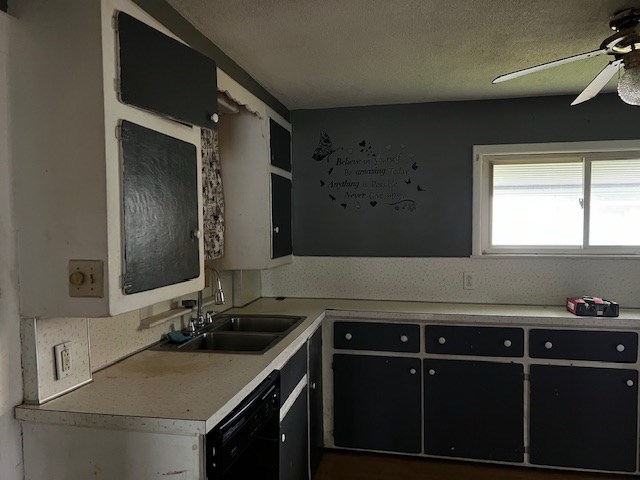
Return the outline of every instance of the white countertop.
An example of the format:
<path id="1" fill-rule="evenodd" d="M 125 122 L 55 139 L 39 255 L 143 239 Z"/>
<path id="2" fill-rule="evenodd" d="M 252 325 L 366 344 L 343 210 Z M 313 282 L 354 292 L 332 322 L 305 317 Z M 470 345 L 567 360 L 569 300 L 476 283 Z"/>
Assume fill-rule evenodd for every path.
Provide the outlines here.
<path id="1" fill-rule="evenodd" d="M 16 408 L 16 416 L 20 421 L 194 435 L 207 433 L 273 370 L 281 367 L 317 328 L 327 312 L 331 317 L 421 321 L 439 323 L 479 323 L 635 330 L 640 326 L 640 310 L 624 310 L 619 318 L 575 317 L 561 307 L 468 304 L 326 299 L 279 299 L 263 298 L 242 309 L 233 309 L 228 312 L 298 315 L 307 317 L 298 327 L 263 355 L 157 351 L 142 351 L 94 374 L 92 382 L 45 404 L 37 406 L 23 405 Z"/>

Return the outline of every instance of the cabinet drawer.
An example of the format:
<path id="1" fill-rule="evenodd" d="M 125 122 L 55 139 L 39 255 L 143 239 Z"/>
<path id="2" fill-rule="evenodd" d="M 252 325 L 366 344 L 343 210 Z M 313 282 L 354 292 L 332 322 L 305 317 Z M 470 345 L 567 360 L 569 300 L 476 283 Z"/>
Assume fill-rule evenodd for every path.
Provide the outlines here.
<path id="1" fill-rule="evenodd" d="M 369 350 L 418 353 L 420 349 L 420 341 L 419 326 L 411 324 L 401 324 L 358 322 L 334 322 L 334 347 L 338 349 Z"/>
<path id="2" fill-rule="evenodd" d="M 599 331 L 564 330 L 540 329 L 532 329 L 530 333 L 529 348 L 531 357 L 538 358 L 604 361 L 626 363 L 634 363 L 637 357 L 638 341 L 637 333 L 633 332 Z"/>
<path id="3" fill-rule="evenodd" d="M 307 349 L 305 344 L 292 356 L 282 368 L 281 371 L 280 385 L 281 389 L 280 398 L 281 406 L 285 403 L 289 396 L 307 372 Z"/>
<path id="4" fill-rule="evenodd" d="M 524 330 L 520 328 L 485 327 L 428 326 L 425 328 L 426 352 L 430 353 L 464 355 L 506 357 L 522 357 L 524 353 Z"/>

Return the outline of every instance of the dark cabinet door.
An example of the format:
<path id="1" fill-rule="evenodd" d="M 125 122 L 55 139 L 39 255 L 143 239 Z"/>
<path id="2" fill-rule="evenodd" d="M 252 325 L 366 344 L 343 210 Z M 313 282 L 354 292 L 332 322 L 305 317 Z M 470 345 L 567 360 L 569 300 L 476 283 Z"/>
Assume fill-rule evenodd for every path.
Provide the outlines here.
<path id="1" fill-rule="evenodd" d="M 291 171 L 291 135 L 288 130 L 272 119 L 270 119 L 270 140 L 271 164 L 287 171 Z"/>
<path id="2" fill-rule="evenodd" d="M 424 361 L 424 413 L 425 453 L 442 456 L 514 462 L 524 462 L 524 431 L 523 423 L 524 383 L 523 364 L 471 361 L 435 360 L 428 359 Z"/>
<path id="3" fill-rule="evenodd" d="M 287 400 L 307 372 L 308 368 L 308 358 L 306 345 L 304 345 L 293 355 L 281 369 L 280 382 L 280 405 L 282 406 Z"/>
<path id="4" fill-rule="evenodd" d="M 200 269 L 199 254 L 198 225 L 197 153 L 194 145 L 123 120 L 121 127 L 123 166 L 123 225 L 125 269 L 123 287 L 124 294 L 132 294 L 182 282 L 199 276 Z"/>
<path id="5" fill-rule="evenodd" d="M 272 258 L 277 258 L 288 255 L 292 253 L 291 198 L 292 192 L 292 185 L 290 180 L 279 175 L 271 174 L 271 178 L 272 186 L 271 190 L 272 212 Z"/>
<path id="6" fill-rule="evenodd" d="M 204 55 L 123 12 L 118 12 L 119 67 L 120 71 L 120 100 L 127 104 L 162 114 L 179 121 L 207 128 L 214 129 L 218 126 L 211 118 L 217 111 L 217 74 L 215 62 Z"/>
<path id="7" fill-rule="evenodd" d="M 322 327 L 320 327 L 309 340 L 309 387 L 310 447 L 310 461 L 312 474 L 316 471 L 321 459 L 324 446 L 323 435 L 323 414 L 322 361 Z"/>
<path id="8" fill-rule="evenodd" d="M 279 480 L 306 480 L 309 478 L 308 445 L 308 401 L 307 388 L 305 387 L 282 420 L 280 426 Z"/>
<path id="9" fill-rule="evenodd" d="M 421 453 L 421 359 L 395 357 L 336 354 L 333 358 L 334 398 L 334 441 L 337 446 L 373 450 L 409 453 Z"/>
<path id="10" fill-rule="evenodd" d="M 531 365 L 530 408 L 530 435 L 531 449 L 530 460 L 532 464 L 627 472 L 633 472 L 636 468 L 638 426 L 637 422 L 638 374 L 637 370 L 541 365 Z"/>

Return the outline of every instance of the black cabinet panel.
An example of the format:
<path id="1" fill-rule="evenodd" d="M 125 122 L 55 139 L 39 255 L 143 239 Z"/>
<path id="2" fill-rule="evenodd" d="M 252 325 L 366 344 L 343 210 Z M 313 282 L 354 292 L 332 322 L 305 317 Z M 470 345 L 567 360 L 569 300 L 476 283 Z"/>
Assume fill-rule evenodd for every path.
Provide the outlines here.
<path id="1" fill-rule="evenodd" d="M 147 110 L 160 113 L 179 121 L 212 129 L 217 128 L 217 124 L 211 119 L 211 115 L 217 112 L 217 75 L 215 62 L 209 58 L 138 20 L 120 11 L 118 17 L 119 62 L 120 74 L 120 98 L 122 102 Z"/>
<path id="2" fill-rule="evenodd" d="M 636 370 L 537 365 L 531 365 L 530 425 L 531 459 L 532 464 L 628 472 L 633 472 L 636 467 L 638 425 L 637 426 L 638 374 Z"/>
<path id="3" fill-rule="evenodd" d="M 427 359 L 424 363 L 424 411 L 425 453 L 433 455 L 513 462 L 524 462 L 524 447 L 523 409 L 524 385 L 523 365 L 519 364 L 470 361 L 434 360 Z"/>
<path id="4" fill-rule="evenodd" d="M 307 350 L 306 346 L 303 346 L 293 355 L 281 369 L 280 385 L 281 387 L 280 400 L 282 406 L 307 372 L 307 362 L 308 364 Z"/>
<path id="5" fill-rule="evenodd" d="M 421 360 L 416 358 L 385 357 L 336 354 L 333 358 L 334 396 L 334 441 L 337 446 L 364 449 L 410 453 L 421 453 Z"/>
<path id="6" fill-rule="evenodd" d="M 291 200 L 291 181 L 284 177 L 275 174 L 271 174 L 271 178 L 272 186 L 271 190 L 272 206 L 272 258 L 277 258 L 292 254 Z"/>
<path id="7" fill-rule="evenodd" d="M 291 171 L 291 135 L 288 130 L 272 119 L 270 119 L 270 140 L 271 164 L 287 171 Z"/>
<path id="8" fill-rule="evenodd" d="M 420 334 L 418 325 L 410 324 L 359 322 L 334 322 L 334 347 L 338 349 L 367 350 L 405 352 L 416 353 L 420 351 Z"/>
<path id="9" fill-rule="evenodd" d="M 125 271 L 123 289 L 125 294 L 136 293 L 178 283 L 198 277 L 200 272 L 199 251 L 199 241 L 194 232 L 198 232 L 198 222 L 197 153 L 194 145 L 123 120 L 121 126 L 122 140 L 123 174 L 124 254 Z"/>
<path id="10" fill-rule="evenodd" d="M 320 327 L 309 340 L 309 377 L 310 441 L 310 462 L 312 475 L 316 471 L 321 459 L 324 446 L 323 433 L 323 407 L 322 356 L 322 327 Z"/>
<path id="11" fill-rule="evenodd" d="M 281 435 L 280 442 L 279 465 L 279 480 L 305 480 L 309 478 L 308 459 L 308 408 L 307 410 L 308 401 L 307 388 L 305 388 L 291 407 L 281 422 L 280 429 Z"/>
<path id="12" fill-rule="evenodd" d="M 634 332 L 599 331 L 562 330 L 544 329 L 531 329 L 530 334 L 530 356 L 536 358 L 564 359 L 587 360 L 628 363 L 633 363 L 637 360 L 638 340 L 638 335 Z"/>
<path id="13" fill-rule="evenodd" d="M 524 353 L 524 330 L 520 328 L 486 327 L 456 326 L 434 326 L 430 325 L 425 327 L 426 351 L 430 353 L 484 356 L 509 357 L 522 357 Z"/>

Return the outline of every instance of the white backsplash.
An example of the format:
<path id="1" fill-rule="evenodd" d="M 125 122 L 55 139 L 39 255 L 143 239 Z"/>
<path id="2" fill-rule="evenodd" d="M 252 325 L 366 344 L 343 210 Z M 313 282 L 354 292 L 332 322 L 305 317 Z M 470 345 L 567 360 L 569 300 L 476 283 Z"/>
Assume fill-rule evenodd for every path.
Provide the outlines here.
<path id="1" fill-rule="evenodd" d="M 25 401 L 31 403 L 42 403 L 91 380 L 91 364 L 89 350 L 88 319 L 78 318 L 37 319 L 23 319 L 21 323 L 22 331 L 22 357 L 24 376 L 24 393 Z M 60 343 L 72 342 L 71 351 L 71 365 L 72 371 L 70 375 L 58 380 L 56 374 L 54 347 Z"/>
<path id="2" fill-rule="evenodd" d="M 379 258 L 345 257 L 295 257 L 291 264 L 262 272 L 262 295 L 266 297 L 283 296 L 287 297 L 334 298 L 479 303 L 546 305 L 563 305 L 566 296 L 597 295 L 620 302 L 622 308 L 640 308 L 640 259 L 616 258 L 554 258 L 548 257 L 522 258 Z M 472 272 L 476 284 L 473 290 L 463 290 L 463 272 Z"/>
<path id="3" fill-rule="evenodd" d="M 233 271 L 233 307 L 242 307 L 255 300 L 261 296 L 261 272 L 258 270 L 246 270 L 242 271 Z"/>
<path id="4" fill-rule="evenodd" d="M 140 329 L 140 310 L 111 317 L 89 319 L 89 336 L 91 343 L 91 364 L 93 372 L 105 367 L 135 352 L 160 339 L 161 335 L 171 330 L 180 329 L 180 317 L 167 323 L 146 329 Z"/>

